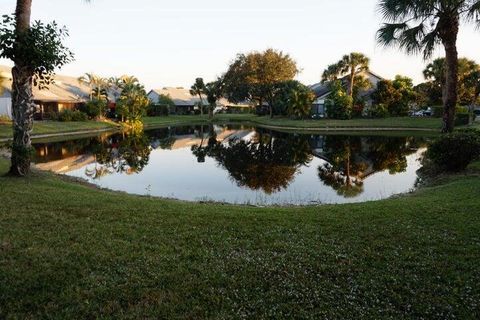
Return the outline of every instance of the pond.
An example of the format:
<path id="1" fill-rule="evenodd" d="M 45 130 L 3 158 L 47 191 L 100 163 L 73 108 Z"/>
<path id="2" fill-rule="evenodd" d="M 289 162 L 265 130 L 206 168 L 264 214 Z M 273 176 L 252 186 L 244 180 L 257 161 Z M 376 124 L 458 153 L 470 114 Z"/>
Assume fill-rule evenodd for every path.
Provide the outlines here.
<path id="1" fill-rule="evenodd" d="M 420 168 L 420 157 L 425 148 L 425 139 L 417 137 L 362 136 L 285 133 L 248 126 L 204 125 L 163 128 L 132 134 L 102 134 L 96 137 L 57 142 L 35 143 L 36 157 L 35 163 L 38 168 L 85 179 L 90 182 L 101 187 L 133 194 L 157 196 L 192 201 L 213 201 L 242 204 L 265 205 L 295 205 L 360 202 L 381 199 L 412 190 L 417 179 L 416 171 Z"/>

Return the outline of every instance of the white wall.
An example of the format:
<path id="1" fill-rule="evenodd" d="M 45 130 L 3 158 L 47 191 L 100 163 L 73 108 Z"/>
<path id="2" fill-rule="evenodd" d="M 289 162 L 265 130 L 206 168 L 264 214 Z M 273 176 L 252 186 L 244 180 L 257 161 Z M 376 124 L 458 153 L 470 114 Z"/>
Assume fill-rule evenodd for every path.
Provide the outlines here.
<path id="1" fill-rule="evenodd" d="M 6 115 L 7 116 L 10 118 L 11 118 L 11 98 L 9 97 L 0 97 L 0 116 Z"/>

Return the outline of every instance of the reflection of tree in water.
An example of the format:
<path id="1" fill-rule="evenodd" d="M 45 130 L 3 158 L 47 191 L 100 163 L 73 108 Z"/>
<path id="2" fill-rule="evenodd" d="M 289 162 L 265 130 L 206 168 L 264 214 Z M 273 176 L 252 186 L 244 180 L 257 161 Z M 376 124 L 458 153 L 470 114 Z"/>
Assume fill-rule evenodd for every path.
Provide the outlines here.
<path id="1" fill-rule="evenodd" d="M 231 140 L 227 143 L 218 143 L 211 129 L 208 141 L 207 146 L 197 145 L 192 147 L 192 152 L 197 158 L 199 162 L 203 162 L 206 156 L 212 157 L 229 172 L 231 178 L 235 180 L 239 186 L 244 186 L 254 190 L 263 190 L 265 193 L 270 194 L 277 192 L 288 186 L 301 166 L 310 162 L 312 158 L 311 151 L 307 137 L 286 134 L 268 133 L 258 130 L 255 139 L 248 141 L 236 139 Z"/>
<path id="2" fill-rule="evenodd" d="M 374 173 L 388 170 L 391 175 L 406 171 L 407 165 L 407 156 L 416 152 L 419 143 L 414 138 L 396 137 L 358 137 L 336 136 L 326 136 L 324 157 L 329 160 L 323 165 L 319 166 L 318 171 L 318 175 L 323 182 L 337 191 L 337 194 L 346 197 L 353 197 L 357 196 L 363 192 L 363 184 L 365 178 Z"/>
<path id="3" fill-rule="evenodd" d="M 336 136 L 327 136 L 325 144 L 325 155 L 330 161 L 319 167 L 318 172 L 319 177 L 326 185 L 331 187 L 338 192 L 336 194 L 346 197 L 355 197 L 363 192 L 363 180 L 361 174 L 368 168 L 368 164 L 359 157 L 355 156 L 359 153 L 361 146 L 360 138 L 356 137 Z"/>
<path id="4" fill-rule="evenodd" d="M 101 177 L 114 172 L 132 174 L 141 172 L 148 163 L 151 150 L 149 138 L 141 131 L 136 131 L 111 136 L 101 140 L 94 146 L 92 150 L 96 160 L 95 168 L 86 168 L 86 175 L 96 180 Z"/>

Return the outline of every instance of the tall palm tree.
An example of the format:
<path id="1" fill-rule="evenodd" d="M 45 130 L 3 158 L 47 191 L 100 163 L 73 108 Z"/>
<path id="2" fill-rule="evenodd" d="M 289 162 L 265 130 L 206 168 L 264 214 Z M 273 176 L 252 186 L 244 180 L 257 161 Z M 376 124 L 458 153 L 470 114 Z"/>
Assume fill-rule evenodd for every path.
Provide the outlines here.
<path id="1" fill-rule="evenodd" d="M 203 78 L 196 78 L 195 83 L 191 86 L 190 90 L 190 94 L 193 96 L 198 96 L 200 100 L 199 103 L 200 110 L 202 117 L 203 115 L 203 100 L 202 95 L 206 93 L 205 92 L 206 87 Z"/>
<path id="2" fill-rule="evenodd" d="M 478 24 L 480 20 L 480 0 L 380 0 L 378 7 L 385 21 L 377 33 L 377 41 L 386 46 L 395 46 L 411 54 L 423 53 L 424 59 L 430 58 L 437 46 L 441 43 L 445 49 L 446 59 L 446 80 L 443 100 L 444 112 L 442 132 L 452 132 L 454 127 L 455 109 L 458 97 L 458 62 L 457 39 L 461 21 L 470 22 L 474 21 Z"/>
<path id="3" fill-rule="evenodd" d="M 354 52 L 343 56 L 341 60 L 335 64 L 329 65 L 322 75 L 322 82 L 332 82 L 343 76 L 348 76 L 348 80 L 349 84 L 348 93 L 350 97 L 354 98 L 354 93 L 355 83 L 359 78 L 362 73 L 369 70 L 369 65 L 370 61 L 368 57 L 361 53 Z"/>
<path id="4" fill-rule="evenodd" d="M 355 80 L 356 76 L 364 72 L 369 70 L 369 63 L 370 61 L 368 57 L 361 53 L 354 52 L 347 55 L 345 55 L 339 63 L 339 69 L 342 74 L 347 74 L 349 77 L 349 89 L 348 93 L 353 99 Z"/>
<path id="5" fill-rule="evenodd" d="M 30 64 L 30 61 L 26 61 L 20 57 L 14 59 L 14 66 L 12 69 L 12 105 L 13 127 L 13 135 L 12 152 L 10 174 L 17 176 L 26 176 L 30 171 L 30 156 L 28 155 L 31 149 L 31 134 L 33 127 L 33 118 L 36 108 L 33 102 L 33 80 L 35 71 Z M 23 35 L 30 30 L 31 16 L 32 0 L 17 0 L 15 11 L 15 34 L 17 35 L 14 46 L 19 46 Z M 88 2 L 91 0 L 84 0 Z"/>

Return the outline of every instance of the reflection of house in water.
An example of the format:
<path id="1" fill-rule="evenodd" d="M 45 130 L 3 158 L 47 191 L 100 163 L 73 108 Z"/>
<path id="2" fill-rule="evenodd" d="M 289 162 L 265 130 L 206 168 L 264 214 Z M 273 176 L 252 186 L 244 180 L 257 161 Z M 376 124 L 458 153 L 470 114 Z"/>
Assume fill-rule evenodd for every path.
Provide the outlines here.
<path id="1" fill-rule="evenodd" d="M 50 171 L 58 173 L 67 173 L 84 167 L 95 162 L 95 157 L 89 153 L 84 155 L 79 155 L 66 157 L 59 160 L 49 161 L 51 162 L 38 163 L 35 165 L 37 169 L 43 170 Z"/>
<path id="2" fill-rule="evenodd" d="M 203 146 L 207 144 L 211 134 L 211 128 L 208 126 L 196 126 L 198 127 L 174 128 L 171 137 L 174 141 L 170 148 L 172 150 L 185 148 L 189 148 L 195 145 L 199 145 Z M 213 128 L 218 142 L 224 142 L 233 139 L 242 139 L 250 134 L 251 134 L 251 129 L 232 129 L 225 127 L 213 125 Z M 152 139 L 151 143 L 152 149 L 158 149 L 161 145 L 161 139 Z"/>

